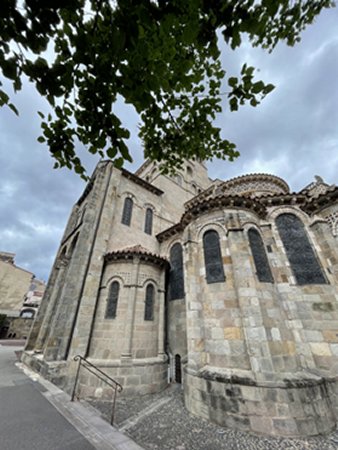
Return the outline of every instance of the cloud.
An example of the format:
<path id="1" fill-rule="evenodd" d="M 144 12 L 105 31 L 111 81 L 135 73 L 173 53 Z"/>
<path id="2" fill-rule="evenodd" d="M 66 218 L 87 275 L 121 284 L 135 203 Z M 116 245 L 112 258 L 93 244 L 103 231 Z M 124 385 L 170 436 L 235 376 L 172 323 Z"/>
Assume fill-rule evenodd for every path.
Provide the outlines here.
<path id="1" fill-rule="evenodd" d="M 271 55 L 259 48 L 252 49 L 247 41 L 236 53 L 228 48 L 223 49 L 222 56 L 228 76 L 236 75 L 245 61 L 260 69 L 255 76 L 276 85 L 276 89 L 256 108 L 244 106 L 238 113 L 230 113 L 228 109 L 217 120 L 224 136 L 236 143 L 242 155 L 234 162 L 220 162 L 208 163 L 210 177 L 226 179 L 247 173 L 264 172 L 271 173 L 284 178 L 292 190 L 299 190 L 313 180 L 315 174 L 321 175 L 329 183 L 336 183 L 338 160 L 338 63 L 338 9 L 334 8 L 323 13 L 303 34 L 301 43 L 292 48 L 280 43 Z M 53 163 L 47 149 L 36 141 L 40 133 L 39 119 L 36 110 L 49 111 L 46 102 L 36 94 L 33 88 L 25 83 L 24 90 L 13 99 L 20 112 L 19 118 L 6 108 L 0 109 L 0 250 L 16 253 L 16 263 L 46 280 L 52 264 L 72 206 L 81 194 L 85 184 L 78 176 L 66 169 L 56 171 L 52 169 Z M 128 145 L 136 162 L 126 165 L 128 170 L 135 170 L 142 162 L 142 149 L 137 134 L 138 116 L 131 107 L 119 102 L 116 111 L 133 131 Z M 98 159 L 86 153 L 83 147 L 77 147 L 90 174 Z"/>
<path id="2" fill-rule="evenodd" d="M 258 74 L 264 81 L 275 83 L 276 89 L 256 108 L 244 107 L 237 113 L 225 113 L 219 121 L 225 136 L 237 144 L 242 156 L 233 163 L 224 163 L 223 167 L 210 165 L 210 171 L 212 175 L 219 177 L 222 171 L 222 176 L 233 177 L 249 172 L 270 172 L 282 177 L 291 185 L 292 190 L 298 190 L 311 181 L 314 174 L 321 174 L 329 183 L 336 182 L 338 138 L 338 92 L 337 88 L 338 70 L 338 32 L 336 26 L 338 15 L 337 8 L 324 13 L 303 35 L 302 43 L 290 49 L 285 45 L 279 45 L 272 54 L 267 54 L 258 48 L 249 52 L 246 46 L 238 52 L 237 61 L 246 62 L 261 69 Z"/>

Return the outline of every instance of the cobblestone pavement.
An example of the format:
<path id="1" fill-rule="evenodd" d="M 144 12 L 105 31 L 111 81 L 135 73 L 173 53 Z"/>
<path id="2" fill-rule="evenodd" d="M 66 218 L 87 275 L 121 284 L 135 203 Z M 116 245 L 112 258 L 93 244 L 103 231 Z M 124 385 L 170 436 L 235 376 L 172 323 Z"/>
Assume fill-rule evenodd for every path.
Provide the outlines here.
<path id="1" fill-rule="evenodd" d="M 188 413 L 183 404 L 183 395 L 177 384 L 159 394 L 129 398 L 121 398 L 117 400 L 115 419 L 115 426 L 128 435 L 144 448 L 150 450 L 338 450 L 338 431 L 326 436 L 314 437 L 306 439 L 301 439 L 262 437 L 226 428 L 220 427 Z M 107 420 L 110 420 L 111 412 L 111 403 L 96 401 L 90 403 L 97 408 Z"/>

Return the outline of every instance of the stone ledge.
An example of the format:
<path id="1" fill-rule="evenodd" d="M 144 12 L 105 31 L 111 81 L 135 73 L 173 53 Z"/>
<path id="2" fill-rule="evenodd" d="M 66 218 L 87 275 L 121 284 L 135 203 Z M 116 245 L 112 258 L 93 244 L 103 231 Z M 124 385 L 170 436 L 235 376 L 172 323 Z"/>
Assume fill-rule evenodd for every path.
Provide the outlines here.
<path id="1" fill-rule="evenodd" d="M 135 366 L 154 365 L 167 363 L 167 357 L 164 353 L 163 356 L 161 356 L 150 358 L 135 358 L 108 360 L 103 359 L 87 358 L 89 362 L 99 367 L 116 367 Z"/>
<path id="2" fill-rule="evenodd" d="M 212 370 L 213 368 L 207 366 L 199 371 L 186 370 L 185 385 L 185 404 L 190 412 L 225 427 L 229 426 L 246 431 L 262 434 L 290 437 L 298 437 L 313 436 L 331 431 L 337 426 L 337 405 L 338 379 L 328 379 L 310 374 L 283 374 L 291 377 L 271 382 L 257 381 L 249 371 L 245 372 Z M 310 420 L 314 423 L 311 428 L 305 424 Z"/>
<path id="3" fill-rule="evenodd" d="M 195 371 L 188 367 L 186 369 L 186 373 L 203 379 L 214 381 L 225 384 L 240 384 L 246 386 L 252 386 L 266 388 L 300 388 L 317 386 L 325 383 L 338 382 L 338 376 L 332 377 L 325 377 L 311 373 L 300 372 L 292 373 L 278 373 L 275 380 L 258 380 L 254 377 L 254 373 L 250 371 L 230 369 L 221 369 L 209 366 L 204 366 L 201 370 Z"/>

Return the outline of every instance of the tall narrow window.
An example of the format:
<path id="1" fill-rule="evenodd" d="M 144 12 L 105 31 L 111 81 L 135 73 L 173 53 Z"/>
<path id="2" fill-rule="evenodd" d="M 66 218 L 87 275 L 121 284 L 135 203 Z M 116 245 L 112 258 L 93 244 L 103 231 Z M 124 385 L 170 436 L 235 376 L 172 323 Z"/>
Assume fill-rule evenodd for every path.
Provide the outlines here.
<path id="1" fill-rule="evenodd" d="M 178 354 L 176 354 L 175 357 L 175 379 L 176 383 L 182 383 L 182 379 L 181 362 L 181 356 Z"/>
<path id="2" fill-rule="evenodd" d="M 175 178 L 176 183 L 178 183 L 181 187 L 182 185 L 182 176 L 178 174 L 176 174 L 174 180 Z"/>
<path id="3" fill-rule="evenodd" d="M 219 241 L 219 237 L 218 233 L 214 230 L 209 230 L 204 233 L 203 238 L 204 257 L 205 261 L 206 275 L 206 279 L 208 284 L 217 282 L 221 282 L 225 281 L 224 271 Z"/>
<path id="4" fill-rule="evenodd" d="M 125 199 L 124 204 L 123 212 L 122 217 L 122 224 L 128 225 L 129 226 L 131 222 L 132 211 L 133 207 L 133 200 L 129 197 Z"/>
<path id="5" fill-rule="evenodd" d="M 272 283 L 273 279 L 269 264 L 263 242 L 262 238 L 258 231 L 254 228 L 249 228 L 248 234 L 249 242 L 254 261 L 257 276 L 260 282 L 268 282 Z"/>
<path id="6" fill-rule="evenodd" d="M 79 235 L 79 233 L 77 233 L 72 242 L 70 248 L 70 255 L 68 256 L 72 256 L 73 253 L 76 246 Z"/>
<path id="7" fill-rule="evenodd" d="M 153 213 L 153 212 L 151 208 L 147 208 L 146 210 L 145 219 L 145 225 L 144 229 L 145 233 L 149 234 L 150 236 L 152 233 Z"/>
<path id="8" fill-rule="evenodd" d="M 107 303 L 105 318 L 115 318 L 116 316 L 117 307 L 119 292 L 119 283 L 115 280 L 110 286 Z"/>
<path id="9" fill-rule="evenodd" d="M 325 278 L 315 253 L 310 243 L 303 224 L 299 218 L 293 214 L 285 213 L 277 217 L 276 222 L 278 230 L 294 275 L 298 284 L 324 284 L 327 282 Z"/>
<path id="10" fill-rule="evenodd" d="M 172 300 L 180 299 L 184 297 L 184 282 L 183 261 L 182 246 L 178 243 L 173 245 L 170 251 L 170 266 L 171 266 L 169 274 L 169 299 Z"/>
<path id="11" fill-rule="evenodd" d="M 144 314 L 144 320 L 149 321 L 153 320 L 154 299 L 154 286 L 151 284 L 149 284 L 146 289 L 145 307 Z"/>

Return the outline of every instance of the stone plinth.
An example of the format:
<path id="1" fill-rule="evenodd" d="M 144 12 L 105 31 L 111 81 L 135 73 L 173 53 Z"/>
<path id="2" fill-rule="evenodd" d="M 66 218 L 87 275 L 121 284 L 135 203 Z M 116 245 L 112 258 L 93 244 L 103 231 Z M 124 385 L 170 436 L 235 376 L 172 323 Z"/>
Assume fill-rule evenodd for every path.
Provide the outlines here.
<path id="1" fill-rule="evenodd" d="M 187 371 L 185 381 L 185 403 L 187 408 L 191 413 L 212 421 L 222 426 L 231 427 L 244 431 L 250 431 L 255 433 L 290 437 L 310 436 L 330 432 L 335 428 L 336 422 L 335 405 L 336 397 L 329 394 L 338 388 L 338 378 L 327 380 L 320 377 L 299 375 L 295 378 L 276 381 L 257 382 L 250 376 L 242 373 L 238 375 L 214 371 L 209 367 L 196 373 Z"/>

